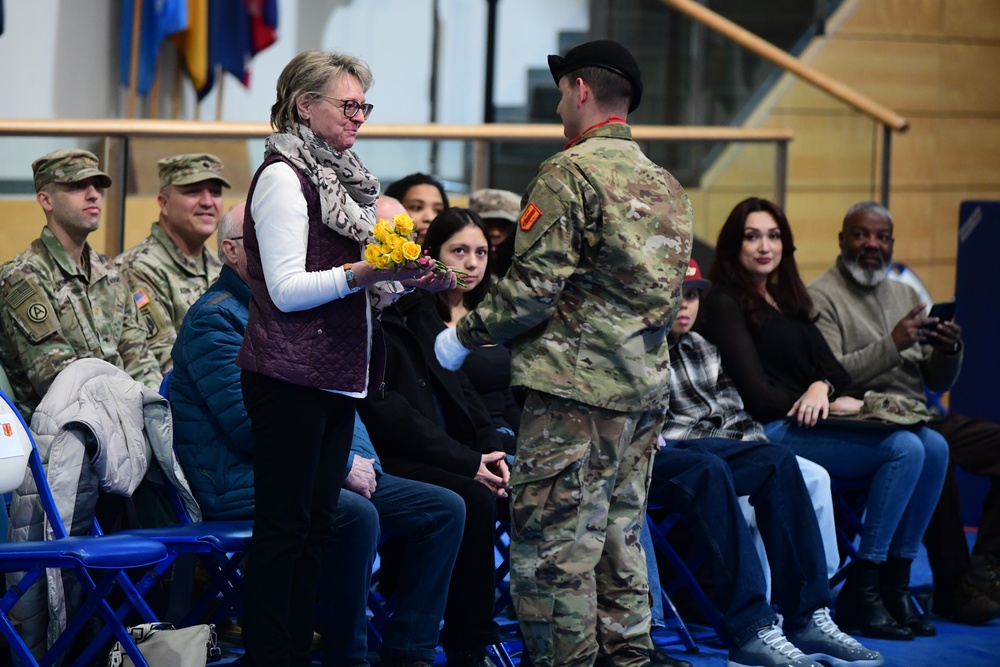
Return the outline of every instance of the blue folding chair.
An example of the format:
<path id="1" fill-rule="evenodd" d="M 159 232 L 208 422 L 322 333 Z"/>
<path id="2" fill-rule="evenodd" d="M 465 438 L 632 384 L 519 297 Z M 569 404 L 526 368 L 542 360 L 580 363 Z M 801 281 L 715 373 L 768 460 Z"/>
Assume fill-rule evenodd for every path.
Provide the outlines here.
<path id="1" fill-rule="evenodd" d="M 661 570 L 661 583 L 665 620 L 675 631 L 687 652 L 697 652 L 698 648 L 693 636 L 670 598 L 683 588 L 690 593 L 723 646 L 728 644 L 722 620 L 693 573 L 706 561 L 700 554 L 696 554 L 688 564 L 666 537 L 682 519 L 679 512 L 662 512 L 662 518 L 654 519 L 653 515 L 659 515 L 662 508 L 650 506 L 646 516 L 647 525 L 656 553 L 663 557 L 675 573 L 675 578 L 665 581 Z"/>
<path id="2" fill-rule="evenodd" d="M 148 477 L 150 483 L 163 485 L 162 491 L 174 510 L 178 523 L 170 526 L 124 530 L 114 534 L 148 539 L 163 545 L 167 553 L 165 558 L 147 570 L 138 582 L 134 582 L 123 572 L 118 575 L 119 585 L 133 596 L 144 599 L 158 582 L 164 578 L 180 556 L 190 554 L 198 558 L 211 579 L 207 587 L 176 626 L 184 627 L 201 622 L 215 623 L 225 615 L 238 614 L 242 607 L 242 561 L 249 547 L 252 531 L 252 521 L 193 521 L 176 490 L 164 474 Z M 147 603 L 139 610 L 145 622 L 155 622 L 154 613 Z M 96 653 L 89 648 L 73 665 L 85 665 Z M 169 373 L 164 378 L 160 391 L 164 399 L 168 397 Z M 123 618 L 129 610 L 128 604 L 118 609 L 119 618 Z M 101 528 L 95 517 L 92 533 L 101 534 Z M 98 640 L 107 640 L 110 635 L 105 631 L 98 635 Z"/>
<path id="3" fill-rule="evenodd" d="M 116 637 L 137 666 L 149 667 L 134 641 L 107 599 L 119 575 L 129 568 L 145 568 L 164 560 L 168 554 L 162 544 L 138 537 L 120 535 L 101 537 L 68 535 L 48 485 L 45 469 L 28 426 L 5 393 L 0 393 L 0 493 L 10 493 L 24 481 L 26 466 L 36 485 L 45 516 L 52 527 L 55 540 L 0 543 L 0 574 L 23 573 L 19 581 L 8 589 L 0 600 L 0 629 L 20 664 L 36 667 L 47 667 L 70 657 L 67 652 L 84 627 L 95 615 L 104 621 L 107 638 Z M 10 616 L 11 610 L 36 582 L 45 587 L 45 575 L 47 568 L 71 573 L 83 594 L 82 603 L 67 616 L 66 623 L 53 644 L 36 657 L 15 628 Z M 135 608 L 151 614 L 143 600 L 125 590 L 128 601 L 122 608 Z M 104 575 L 96 582 L 91 575 L 102 571 Z"/>

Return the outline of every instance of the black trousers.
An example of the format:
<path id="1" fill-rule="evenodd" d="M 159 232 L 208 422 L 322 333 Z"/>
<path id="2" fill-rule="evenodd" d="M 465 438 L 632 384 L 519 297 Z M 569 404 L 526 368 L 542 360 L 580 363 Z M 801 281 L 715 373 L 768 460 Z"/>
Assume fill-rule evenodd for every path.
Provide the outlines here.
<path id="1" fill-rule="evenodd" d="M 247 665 L 254 667 L 302 667 L 311 664 L 308 652 L 313 632 L 322 551 L 332 537 L 336 507 L 353 437 L 356 399 L 322 390 L 303 387 L 244 370 L 241 377 L 244 402 L 252 423 L 255 497 L 253 533 L 244 576 L 243 634 Z"/>
<path id="2" fill-rule="evenodd" d="M 991 480 L 991 486 L 983 505 L 978 534 L 973 553 L 1000 557 L 1000 424 L 981 419 L 974 419 L 953 413 L 933 422 L 929 426 L 938 432 L 949 442 L 950 464 L 939 502 L 923 539 L 934 578 L 935 598 L 947 606 L 963 575 L 971 566 L 961 515 L 960 496 L 954 469 L 955 464 L 974 474 L 988 476 Z"/>
<path id="3" fill-rule="evenodd" d="M 500 500 L 482 482 L 432 466 L 413 462 L 407 462 L 387 469 L 391 474 L 447 488 L 462 497 L 466 506 L 466 516 L 463 536 L 451 577 L 441 636 L 441 643 L 447 654 L 466 652 L 478 655 L 484 651 L 484 647 L 500 641 L 499 627 L 494 619 L 495 573 L 494 538 L 498 516 L 505 523 L 509 523 L 509 511 L 506 500 Z"/>

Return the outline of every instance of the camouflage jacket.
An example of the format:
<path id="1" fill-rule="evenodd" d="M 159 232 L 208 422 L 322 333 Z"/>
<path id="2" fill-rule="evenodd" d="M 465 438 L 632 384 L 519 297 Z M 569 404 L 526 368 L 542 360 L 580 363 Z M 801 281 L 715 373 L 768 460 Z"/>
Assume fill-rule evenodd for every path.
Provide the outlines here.
<path id="1" fill-rule="evenodd" d="M 642 154 L 625 123 L 607 123 L 588 130 L 571 146 L 544 162 L 527 190 L 515 240 L 515 257 L 506 277 L 494 285 L 486 299 L 458 324 L 458 337 L 468 347 L 511 340 L 513 348 L 513 383 L 598 407 L 623 411 L 639 411 L 663 407 L 668 396 L 669 364 L 667 333 L 680 303 L 680 290 L 691 252 L 692 216 L 690 202 L 677 180 Z"/>
<path id="2" fill-rule="evenodd" d="M 47 226 L 28 249 L 0 267 L 0 289 L 4 302 L 0 315 L 2 334 L 0 341 L 0 359 L 10 378 L 16 405 L 27 420 L 58 373 L 75 359 L 99 358 L 125 370 L 131 377 L 152 389 L 158 389 L 161 377 L 157 363 L 147 346 L 145 329 L 140 322 L 130 290 L 110 259 L 95 252 L 88 244 L 83 252 L 90 274 L 76 264 Z"/>
<path id="3" fill-rule="evenodd" d="M 221 270 L 221 263 L 217 256 L 204 247 L 199 258 L 189 257 L 181 251 L 157 222 L 152 224 L 151 234 L 136 246 L 118 256 L 116 261 L 132 292 L 142 320 L 146 326 L 149 346 L 156 358 L 164 374 L 172 368 L 171 351 L 179 328 L 188 310 L 218 277 Z"/>

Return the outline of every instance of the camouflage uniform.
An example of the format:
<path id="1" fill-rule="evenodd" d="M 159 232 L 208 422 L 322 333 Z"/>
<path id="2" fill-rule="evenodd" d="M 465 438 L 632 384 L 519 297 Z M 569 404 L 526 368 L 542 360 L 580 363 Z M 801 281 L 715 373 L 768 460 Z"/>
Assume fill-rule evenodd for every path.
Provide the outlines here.
<path id="1" fill-rule="evenodd" d="M 164 374 L 172 368 L 171 351 L 179 328 L 188 310 L 219 276 L 222 265 L 216 254 L 203 246 L 199 257 L 187 256 L 172 240 L 158 222 L 154 222 L 149 236 L 138 245 L 118 256 L 116 261 L 122 273 L 127 279 L 148 334 L 148 343 Z M 231 186 L 221 175 L 222 165 L 218 158 L 209 154 L 184 154 L 161 159 L 158 164 L 161 187 L 169 185 L 183 185 L 217 178 L 226 188 Z"/>
<path id="2" fill-rule="evenodd" d="M 145 341 L 145 330 L 140 323 L 130 291 L 110 259 L 95 252 L 88 244 L 83 254 L 84 269 L 75 263 L 47 226 L 28 249 L 0 267 L 0 289 L 4 302 L 0 315 L 3 333 L 0 358 L 12 385 L 16 405 L 27 421 L 55 377 L 67 365 L 78 358 L 99 358 L 125 370 L 136 380 L 153 389 L 158 389 L 161 379 L 159 368 Z"/>
<path id="3" fill-rule="evenodd" d="M 613 665 L 640 665 L 647 662 L 649 622 L 648 591 L 643 553 L 638 541 L 655 444 L 667 401 L 669 369 L 667 333 L 680 302 L 680 291 L 690 255 L 692 214 L 688 199 L 675 178 L 643 156 L 625 123 L 609 123 L 589 129 L 574 144 L 542 164 L 526 195 L 526 206 L 520 216 L 512 268 L 484 301 L 458 325 L 457 337 L 467 347 L 511 340 L 513 348 L 513 383 L 529 388 L 513 472 L 511 581 L 518 617 L 534 664 L 540 665 L 592 665 L 596 656 Z"/>

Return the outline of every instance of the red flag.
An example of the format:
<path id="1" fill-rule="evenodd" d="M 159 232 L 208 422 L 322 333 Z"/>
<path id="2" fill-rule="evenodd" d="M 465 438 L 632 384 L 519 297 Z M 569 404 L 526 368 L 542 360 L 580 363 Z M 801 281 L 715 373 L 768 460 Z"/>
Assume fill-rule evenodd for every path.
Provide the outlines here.
<path id="1" fill-rule="evenodd" d="M 251 55 L 255 55 L 271 45 L 276 41 L 277 35 L 278 15 L 277 0 L 245 0 L 249 20 L 250 40 L 250 49 Z"/>

